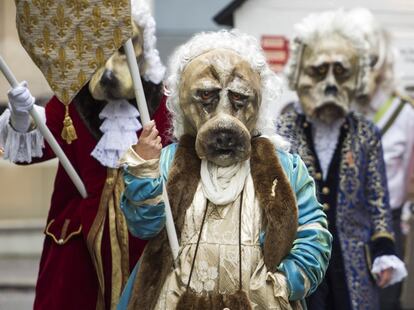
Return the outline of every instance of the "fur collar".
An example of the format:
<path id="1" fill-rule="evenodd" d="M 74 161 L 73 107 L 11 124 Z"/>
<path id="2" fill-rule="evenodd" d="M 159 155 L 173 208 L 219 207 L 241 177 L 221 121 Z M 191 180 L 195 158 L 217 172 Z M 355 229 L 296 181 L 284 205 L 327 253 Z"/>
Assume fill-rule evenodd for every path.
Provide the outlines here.
<path id="1" fill-rule="evenodd" d="M 251 171 L 256 194 L 264 213 L 263 220 L 266 236 L 263 248 L 265 264 L 269 270 L 275 272 L 277 267 L 283 258 L 289 253 L 296 235 L 298 223 L 298 215 L 295 196 L 276 154 L 273 144 L 265 138 L 252 139 Z M 153 309 L 156 303 L 167 276 L 173 267 L 173 261 L 165 229 L 157 237 L 149 241 L 142 257 L 140 267 L 136 277 L 128 309 Z M 180 239 L 181 231 L 184 225 L 185 213 L 192 201 L 200 179 L 200 160 L 195 153 L 195 138 L 188 136 L 183 136 L 180 140 L 168 178 L 167 188 L 178 237 Z"/>

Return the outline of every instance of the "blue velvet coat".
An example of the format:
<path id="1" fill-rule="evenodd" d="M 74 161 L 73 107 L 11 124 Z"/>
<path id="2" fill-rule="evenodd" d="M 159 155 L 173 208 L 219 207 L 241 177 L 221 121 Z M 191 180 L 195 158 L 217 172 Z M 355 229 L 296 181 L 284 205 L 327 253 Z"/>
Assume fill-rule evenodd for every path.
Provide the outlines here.
<path id="1" fill-rule="evenodd" d="M 309 175 L 306 167 L 298 155 L 293 155 L 283 151 L 277 151 L 277 155 L 295 194 L 298 206 L 298 222 L 299 226 L 296 239 L 289 255 L 283 260 L 277 269 L 286 274 L 290 300 L 301 300 L 314 291 L 322 279 L 326 270 L 330 255 L 332 237 L 327 229 L 326 217 L 316 198 L 314 181 Z M 174 144 L 163 149 L 159 163 L 158 178 L 150 173 L 142 177 L 137 177 L 136 168 L 127 167 L 124 174 L 125 190 L 122 199 L 121 205 L 127 221 L 130 232 L 137 237 L 149 239 L 156 237 L 165 224 L 164 202 L 160 201 L 157 205 L 148 205 L 144 201 L 157 201 L 156 197 L 162 194 L 162 182 L 166 180 L 178 145 Z M 139 267 L 139 263 L 134 270 L 125 288 L 117 309 L 126 309 L 130 298 L 134 280 Z"/>
<path id="2" fill-rule="evenodd" d="M 336 241 L 342 254 L 344 268 L 352 309 L 379 309 L 378 298 L 378 290 L 370 272 L 372 260 L 376 257 L 388 254 L 394 254 L 391 217 L 380 133 L 374 125 L 359 114 L 351 113 L 347 116 L 346 121 L 341 130 L 341 135 L 331 166 L 328 182 L 322 180 L 318 159 L 314 150 L 310 124 L 304 115 L 297 111 L 292 109 L 283 114 L 278 123 L 277 129 L 279 134 L 288 138 L 292 143 L 292 150 L 300 155 L 308 168 L 310 175 L 314 177 L 318 185 L 318 195 L 321 201 L 330 202 L 324 208 L 328 215 L 330 231 L 334 233 L 334 249 Z"/>

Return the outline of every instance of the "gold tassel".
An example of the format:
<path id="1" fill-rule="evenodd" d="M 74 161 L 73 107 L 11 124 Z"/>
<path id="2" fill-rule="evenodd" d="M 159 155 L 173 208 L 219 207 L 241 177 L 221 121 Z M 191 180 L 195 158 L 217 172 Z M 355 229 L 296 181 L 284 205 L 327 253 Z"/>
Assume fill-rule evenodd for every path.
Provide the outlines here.
<path id="1" fill-rule="evenodd" d="M 62 130 L 61 137 L 69 144 L 73 143 L 71 142 L 77 139 L 77 136 L 75 128 L 74 128 L 72 119 L 70 118 L 69 111 L 69 105 L 65 105 L 65 115 L 63 123 L 64 125 Z"/>

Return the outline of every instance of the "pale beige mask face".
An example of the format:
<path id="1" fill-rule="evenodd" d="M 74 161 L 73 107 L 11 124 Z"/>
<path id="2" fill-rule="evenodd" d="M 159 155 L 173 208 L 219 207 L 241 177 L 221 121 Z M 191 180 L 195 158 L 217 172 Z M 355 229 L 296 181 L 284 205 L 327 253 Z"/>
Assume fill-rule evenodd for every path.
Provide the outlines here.
<path id="1" fill-rule="evenodd" d="M 102 67 L 98 69 L 92 77 L 89 84 L 89 90 L 93 98 L 97 100 L 131 99 L 135 98 L 132 78 L 130 74 L 125 53 L 122 46 L 118 51 L 113 54 Z M 136 58 L 139 64 L 142 57 L 143 48 L 142 50 L 143 43 L 142 30 L 133 23 L 133 37 L 132 39 Z"/>
<path id="2" fill-rule="evenodd" d="M 226 166 L 249 159 L 251 146 L 250 141 L 252 132 L 256 125 L 261 97 L 261 82 L 260 75 L 251 68 L 250 64 L 233 51 L 222 49 L 215 49 L 197 57 L 188 64 L 181 77 L 179 91 L 180 105 L 185 117 L 185 132 L 196 136 L 196 150 L 199 157 L 211 161 L 220 166 Z"/>
<path id="3" fill-rule="evenodd" d="M 318 119 L 327 123 L 344 116 L 348 113 L 351 102 L 355 94 L 358 74 L 358 64 L 357 51 L 343 38 L 339 36 L 330 37 L 321 39 L 304 48 L 298 83 L 297 91 L 304 111 L 309 117 Z"/>

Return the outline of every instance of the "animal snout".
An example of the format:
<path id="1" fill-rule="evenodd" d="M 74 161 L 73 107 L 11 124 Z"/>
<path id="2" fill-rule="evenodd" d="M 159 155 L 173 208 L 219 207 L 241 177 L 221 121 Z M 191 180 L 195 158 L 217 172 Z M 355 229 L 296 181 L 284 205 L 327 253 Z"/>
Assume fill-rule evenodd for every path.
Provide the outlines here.
<path id="1" fill-rule="evenodd" d="M 217 132 L 216 135 L 215 141 L 218 148 L 223 149 L 230 149 L 236 146 L 237 140 L 236 134 L 230 131 L 219 131 L 221 132 Z"/>
<path id="2" fill-rule="evenodd" d="M 326 85 L 325 91 L 325 95 L 329 95 L 336 96 L 338 94 L 338 90 L 337 86 L 333 85 L 328 85 L 327 87 Z"/>
<path id="3" fill-rule="evenodd" d="M 109 86 L 107 87 L 115 86 L 117 82 L 115 75 L 112 70 L 105 69 L 102 75 L 100 82 L 102 86 Z"/>

